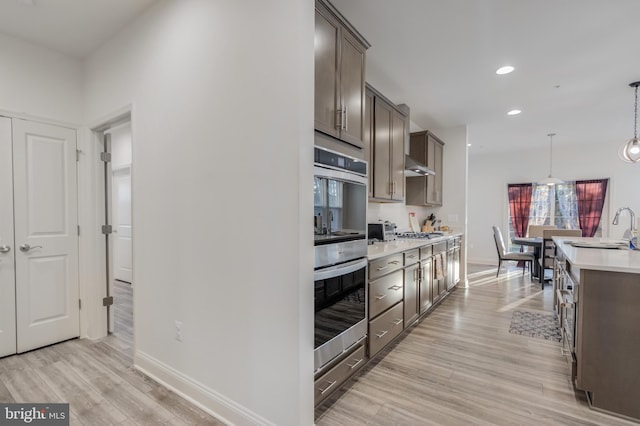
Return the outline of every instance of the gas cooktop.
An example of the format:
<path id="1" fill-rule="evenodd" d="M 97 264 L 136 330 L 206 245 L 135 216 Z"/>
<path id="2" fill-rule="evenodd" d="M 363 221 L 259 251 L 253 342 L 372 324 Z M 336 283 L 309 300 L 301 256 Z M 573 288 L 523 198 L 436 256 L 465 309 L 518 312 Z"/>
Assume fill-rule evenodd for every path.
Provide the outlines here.
<path id="1" fill-rule="evenodd" d="M 404 233 L 399 233 L 397 234 L 397 238 L 408 239 L 426 239 L 435 238 L 443 236 L 443 232 L 402 232 Z"/>

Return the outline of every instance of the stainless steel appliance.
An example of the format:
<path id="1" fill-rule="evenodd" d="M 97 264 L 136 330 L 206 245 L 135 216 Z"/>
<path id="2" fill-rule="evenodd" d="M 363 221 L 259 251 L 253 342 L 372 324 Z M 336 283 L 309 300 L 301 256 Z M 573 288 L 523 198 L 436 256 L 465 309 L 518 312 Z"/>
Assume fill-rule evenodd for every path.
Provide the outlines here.
<path id="1" fill-rule="evenodd" d="M 314 267 L 315 311 L 315 372 L 321 370 L 323 366 L 366 337 L 367 329 L 366 318 L 367 236 L 366 217 L 367 201 L 367 162 L 328 150 L 315 147 L 314 185 L 314 236 L 315 254 Z"/>
<path id="2" fill-rule="evenodd" d="M 395 234 L 396 225 L 387 221 L 383 222 L 369 223 L 368 226 L 368 238 L 371 240 L 385 241 L 389 241 L 396 240 L 396 232 Z"/>

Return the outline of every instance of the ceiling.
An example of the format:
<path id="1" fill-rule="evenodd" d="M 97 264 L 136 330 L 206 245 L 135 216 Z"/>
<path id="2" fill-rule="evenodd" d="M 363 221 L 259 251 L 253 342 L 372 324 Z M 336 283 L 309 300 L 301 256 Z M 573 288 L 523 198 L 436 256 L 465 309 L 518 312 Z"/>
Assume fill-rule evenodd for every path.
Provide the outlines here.
<path id="1" fill-rule="evenodd" d="M 423 128 L 467 125 L 471 154 L 549 145 L 547 133 L 555 132 L 554 144 L 572 144 L 622 143 L 633 136 L 633 90 L 627 84 L 640 79 L 640 58 L 637 41 L 640 0 L 351 0 L 331 0 L 372 45 L 367 54 L 367 80 L 393 101 L 410 105 L 412 122 Z M 84 57 L 109 39 L 128 22 L 157 0 L 1 0 L 0 5 L 0 32 L 24 39 L 79 58 Z M 507 63 L 517 68 L 510 75 L 498 76 L 494 71 Z M 522 110 L 522 114 L 510 117 L 505 112 L 515 108 Z"/>
<path id="2" fill-rule="evenodd" d="M 0 5 L 0 32 L 18 38 L 76 57 L 81 58 L 87 55 L 109 39 L 128 22 L 157 0 L 1 0 Z"/>
<path id="3" fill-rule="evenodd" d="M 640 55 L 638 51 L 638 25 L 640 14 L 640 0 L 330 0 L 373 46 L 367 52 L 367 81 L 396 103 L 406 103 L 411 109 L 411 121 L 427 130 L 434 121 L 440 127 L 467 125 L 471 154 L 549 145 L 548 133 L 556 133 L 554 145 L 622 143 L 633 136 L 634 90 L 627 84 L 640 80 Z M 495 69 L 507 64 L 514 66 L 514 73 L 501 76 L 495 74 Z M 505 112 L 516 108 L 522 110 L 521 115 L 507 116 Z"/>

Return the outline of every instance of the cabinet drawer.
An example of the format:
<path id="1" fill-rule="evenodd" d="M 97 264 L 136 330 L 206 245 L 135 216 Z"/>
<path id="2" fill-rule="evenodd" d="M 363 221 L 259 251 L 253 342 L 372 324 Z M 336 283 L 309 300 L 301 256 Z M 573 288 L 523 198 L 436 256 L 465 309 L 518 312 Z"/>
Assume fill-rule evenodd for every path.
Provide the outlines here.
<path id="1" fill-rule="evenodd" d="M 369 323 L 369 353 L 371 357 L 383 348 L 403 331 L 403 303 L 401 302 Z"/>
<path id="2" fill-rule="evenodd" d="M 404 252 L 404 264 L 405 266 L 417 263 L 419 261 L 420 253 L 418 249 L 414 249 L 416 250 L 412 250 Z"/>
<path id="3" fill-rule="evenodd" d="M 433 249 L 433 253 L 435 254 L 448 251 L 447 250 L 447 242 L 445 241 L 442 242 L 434 244 Z"/>
<path id="4" fill-rule="evenodd" d="M 365 346 L 363 345 L 339 363 L 325 374 L 316 380 L 314 384 L 314 391 L 315 405 L 319 404 L 351 376 L 351 375 L 365 364 Z"/>
<path id="5" fill-rule="evenodd" d="M 420 250 L 420 259 L 423 260 L 428 258 L 431 257 L 433 250 L 433 246 L 429 245 L 431 246 L 422 247 L 418 250 Z"/>
<path id="6" fill-rule="evenodd" d="M 369 318 L 371 319 L 403 299 L 403 270 L 399 270 L 369 283 Z"/>
<path id="7" fill-rule="evenodd" d="M 393 255 L 372 261 L 369 264 L 369 278 L 374 279 L 390 272 L 403 266 L 403 256 L 402 252 L 397 254 Z"/>

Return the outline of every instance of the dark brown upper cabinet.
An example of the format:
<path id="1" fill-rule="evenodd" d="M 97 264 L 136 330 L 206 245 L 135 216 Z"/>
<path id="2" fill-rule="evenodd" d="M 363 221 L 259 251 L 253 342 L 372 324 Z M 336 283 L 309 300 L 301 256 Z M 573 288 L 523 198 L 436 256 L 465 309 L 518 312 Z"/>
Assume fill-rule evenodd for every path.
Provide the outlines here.
<path id="1" fill-rule="evenodd" d="M 426 165 L 435 172 L 435 176 L 406 177 L 406 204 L 410 205 L 429 206 L 442 206 L 443 200 L 443 168 L 444 142 L 429 131 L 415 132 L 410 134 L 410 139 L 409 156 L 417 161 Z"/>
<path id="2" fill-rule="evenodd" d="M 370 45 L 327 0 L 316 0 L 315 27 L 315 129 L 359 148 L 363 147 L 364 132 L 365 54 Z"/>

